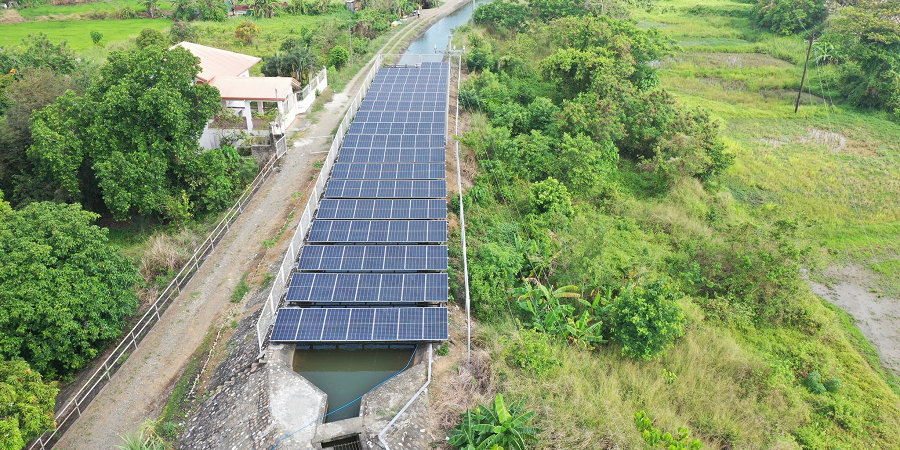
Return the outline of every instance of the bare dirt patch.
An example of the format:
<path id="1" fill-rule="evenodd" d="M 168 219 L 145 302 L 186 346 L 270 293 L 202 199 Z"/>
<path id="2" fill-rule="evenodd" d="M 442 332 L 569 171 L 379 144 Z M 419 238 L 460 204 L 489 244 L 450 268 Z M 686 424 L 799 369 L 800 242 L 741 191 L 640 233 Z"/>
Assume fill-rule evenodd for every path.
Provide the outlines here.
<path id="1" fill-rule="evenodd" d="M 900 376 L 900 299 L 882 294 L 878 287 L 876 275 L 862 267 L 855 265 L 849 265 L 842 267 L 830 267 L 822 273 L 827 281 L 823 284 L 813 281 L 809 282 L 813 292 L 852 315 L 861 332 L 873 345 L 879 353 L 885 366 Z"/>
<path id="2" fill-rule="evenodd" d="M 814 128 L 810 128 L 806 136 L 798 136 L 794 141 L 804 144 L 809 144 L 820 145 L 827 148 L 832 153 L 847 154 L 855 156 L 866 157 L 881 157 L 877 150 L 877 143 L 871 139 L 863 141 L 848 138 L 842 134 Z"/>
<path id="3" fill-rule="evenodd" d="M 0 24 L 14 24 L 24 22 L 27 20 L 21 16 L 17 10 L 13 9 L 6 9 L 0 17 Z"/>

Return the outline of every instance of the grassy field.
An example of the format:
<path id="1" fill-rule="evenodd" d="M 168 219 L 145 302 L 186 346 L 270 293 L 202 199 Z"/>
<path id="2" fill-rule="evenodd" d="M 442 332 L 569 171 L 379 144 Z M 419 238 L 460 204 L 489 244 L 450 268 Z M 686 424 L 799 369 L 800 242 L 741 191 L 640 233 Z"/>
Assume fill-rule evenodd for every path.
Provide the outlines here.
<path id="1" fill-rule="evenodd" d="M 702 1 L 673 0 L 658 2 L 652 10 L 634 13 L 641 26 L 655 26 L 681 46 L 682 50 L 661 66 L 661 82 L 685 104 L 704 107 L 722 121 L 725 138 L 738 159 L 723 179 L 723 186 L 758 215 L 799 219 L 809 225 L 808 237 L 828 255 L 826 262 L 858 262 L 883 275 L 888 286 L 900 284 L 900 271 L 886 270 L 900 263 L 900 202 L 896 201 L 900 186 L 900 126 L 879 112 L 861 111 L 838 104 L 830 108 L 825 105 L 835 102 L 837 83 L 834 67 L 811 62 L 799 113 L 793 113 L 807 48 L 801 37 L 774 36 L 752 28 L 745 14 L 753 5 L 731 1 Z"/>
<path id="2" fill-rule="evenodd" d="M 105 20 L 81 21 L 64 21 L 26 22 L 15 24 L 6 24 L 0 25 L 0 46 L 20 45 L 29 34 L 44 33 L 54 42 L 66 40 L 71 48 L 77 52 L 88 50 L 94 47 L 90 35 L 91 31 L 99 31 L 104 35 L 101 44 L 108 45 L 114 43 L 125 41 L 135 36 L 144 28 L 150 28 L 162 31 L 171 26 L 172 21 L 168 19 L 141 19 L 115 20 L 103 19 Z"/>
<path id="3" fill-rule="evenodd" d="M 106 14 L 115 12 L 127 6 L 138 13 L 146 9 L 136 0 L 104 0 L 96 2 L 71 5 L 49 5 L 19 9 L 19 14 L 24 18 L 28 20 L 52 20 L 75 16 L 76 15 L 86 15 L 104 13 Z M 172 2 L 159 2 L 158 7 L 162 10 L 169 10 L 173 9 Z"/>

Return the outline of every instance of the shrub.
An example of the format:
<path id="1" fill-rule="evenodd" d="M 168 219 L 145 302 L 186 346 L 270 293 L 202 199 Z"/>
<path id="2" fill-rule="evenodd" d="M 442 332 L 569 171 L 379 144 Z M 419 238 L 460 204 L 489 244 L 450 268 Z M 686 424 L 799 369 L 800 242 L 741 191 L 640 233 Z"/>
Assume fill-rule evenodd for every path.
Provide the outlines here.
<path id="1" fill-rule="evenodd" d="M 622 354 L 634 358 L 653 359 L 661 355 L 676 338 L 683 336 L 686 318 L 677 301 L 680 294 L 660 280 L 640 285 L 630 285 L 625 287 L 609 306 L 608 312 L 613 339 L 622 345 Z"/>
<path id="2" fill-rule="evenodd" d="M 176 22 L 171 27 L 169 31 L 170 40 L 173 44 L 185 41 L 192 41 L 196 36 L 196 30 L 192 25 L 186 22 Z"/>
<path id="3" fill-rule="evenodd" d="M 538 377 L 544 376 L 560 365 L 554 354 L 554 350 L 548 345 L 546 335 L 533 330 L 523 329 L 519 334 L 519 339 L 505 341 L 503 355 L 506 362 L 515 367 Z"/>
<path id="4" fill-rule="evenodd" d="M 327 64 L 332 67 L 339 69 L 343 68 L 349 60 L 350 55 L 348 50 L 342 46 L 336 45 L 328 51 L 327 58 Z"/>
<path id="5" fill-rule="evenodd" d="M 654 427 L 650 419 L 644 411 L 637 411 L 634 416 L 635 426 L 641 434 L 649 450 L 659 448 L 665 450 L 701 450 L 703 446 L 699 439 L 690 439 L 690 431 L 686 428 L 680 427 L 674 435 L 668 432 L 664 433 Z"/>
<path id="6" fill-rule="evenodd" d="M 259 33 L 259 27 L 251 21 L 242 21 L 238 26 L 235 31 L 235 37 L 237 40 L 245 45 L 248 45 L 252 44 L 253 40 Z"/>
<path id="7" fill-rule="evenodd" d="M 167 42 L 165 36 L 160 31 L 149 28 L 145 28 L 138 35 L 135 42 L 138 47 L 142 49 L 151 46 L 167 47 Z"/>
<path id="8" fill-rule="evenodd" d="M 91 31 L 90 34 L 91 39 L 94 45 L 98 45 L 99 47 L 101 41 L 103 37 L 103 34 L 97 31 Z"/>
<path id="9" fill-rule="evenodd" d="M 533 212 L 538 213 L 555 213 L 567 217 L 573 214 L 571 199 L 568 189 L 555 178 L 549 177 L 546 180 L 532 184 L 529 199 L 529 204 Z"/>
<path id="10" fill-rule="evenodd" d="M 802 380 L 801 384 L 805 387 L 811 392 L 815 394 L 824 394 L 826 390 L 825 386 L 820 382 L 821 376 L 817 371 L 812 371 Z"/>

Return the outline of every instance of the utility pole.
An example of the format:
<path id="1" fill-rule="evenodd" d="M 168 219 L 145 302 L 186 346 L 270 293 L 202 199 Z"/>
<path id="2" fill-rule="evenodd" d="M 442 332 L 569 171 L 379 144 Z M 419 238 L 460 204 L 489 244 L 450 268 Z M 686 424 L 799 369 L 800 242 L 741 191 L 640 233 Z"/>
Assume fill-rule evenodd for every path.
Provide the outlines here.
<path id="1" fill-rule="evenodd" d="M 795 106 L 795 113 L 798 113 L 799 105 L 801 98 L 806 75 L 807 74 L 808 62 L 810 58 L 812 45 L 815 38 L 815 33 L 813 32 L 810 36 L 808 50 L 804 67 L 803 75 L 802 75 L 800 88 L 798 94 L 797 100 Z"/>

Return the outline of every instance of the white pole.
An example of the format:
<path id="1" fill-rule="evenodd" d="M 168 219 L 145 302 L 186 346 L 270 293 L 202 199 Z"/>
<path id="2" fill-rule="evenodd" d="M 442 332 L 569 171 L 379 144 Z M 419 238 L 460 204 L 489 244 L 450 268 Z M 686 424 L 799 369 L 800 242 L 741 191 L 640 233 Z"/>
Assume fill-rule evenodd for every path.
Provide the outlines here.
<path id="1" fill-rule="evenodd" d="M 457 171 L 460 211 L 461 237 L 461 243 L 463 251 L 463 255 L 464 277 L 466 302 L 465 301 L 467 328 L 467 361 L 470 361 L 471 355 L 471 316 L 468 269 L 467 262 L 467 252 L 463 197 L 461 178 L 461 168 L 459 152 L 459 142 L 457 141 L 455 150 Z M 458 134 L 459 106 L 459 101 L 457 96 L 456 109 L 455 134 Z M 459 91 L 461 76 L 461 62 L 462 54 L 459 54 L 459 61 L 458 82 L 457 91 Z"/>

